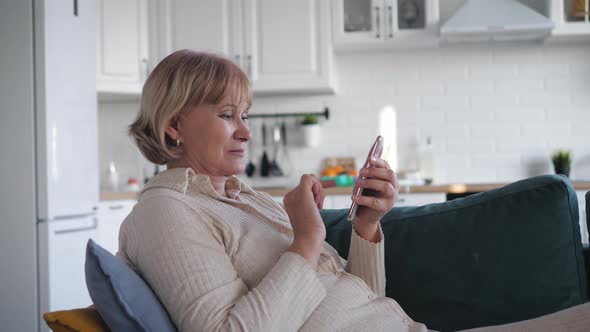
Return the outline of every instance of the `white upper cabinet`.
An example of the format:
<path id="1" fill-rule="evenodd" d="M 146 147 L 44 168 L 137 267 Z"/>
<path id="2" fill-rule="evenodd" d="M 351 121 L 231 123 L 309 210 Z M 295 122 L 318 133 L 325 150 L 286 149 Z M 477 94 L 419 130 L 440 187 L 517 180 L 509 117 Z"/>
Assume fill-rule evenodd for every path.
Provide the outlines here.
<path id="1" fill-rule="evenodd" d="M 590 37 L 590 0 L 546 0 L 547 7 L 549 12 L 549 16 L 555 25 L 552 35 L 556 37 L 571 37 L 575 39 L 577 37 Z"/>
<path id="2" fill-rule="evenodd" d="M 293 92 L 314 93 L 334 93 L 334 85 L 332 71 L 332 51 L 330 35 L 330 1 L 320 0 L 243 0 L 243 19 L 244 33 L 241 54 L 237 53 L 242 61 L 242 67 L 249 76 L 253 84 L 255 93 Z"/>
<path id="3" fill-rule="evenodd" d="M 113 95 L 139 95 L 149 72 L 148 35 L 148 15 L 147 0 L 128 0 L 124 1 L 110 0 L 98 0 L 97 41 L 97 90 L 101 99 L 108 98 Z"/>
<path id="4" fill-rule="evenodd" d="M 334 47 L 338 50 L 376 48 L 401 48 L 424 47 L 437 47 L 439 43 L 439 0 L 334 0 L 332 9 L 333 15 L 333 31 Z"/>
<path id="5" fill-rule="evenodd" d="M 200 51 L 206 51 L 226 55 L 229 53 L 229 42 L 230 38 L 229 23 L 229 4 L 228 0 L 169 0 L 160 3 L 167 3 L 167 8 L 160 8 L 161 28 L 162 32 L 160 40 L 163 41 L 160 53 L 163 53 L 161 57 L 180 49 L 190 49 Z"/>
<path id="6" fill-rule="evenodd" d="M 225 55 L 241 67 L 251 80 L 255 94 L 308 93 L 334 93 L 334 88 L 330 31 L 330 1 L 322 0 L 171 0 L 159 2 L 153 0 L 158 8 L 158 14 L 153 18 L 159 21 L 157 25 L 157 52 L 160 58 L 174 51 L 185 48 L 201 51 L 210 51 Z"/>

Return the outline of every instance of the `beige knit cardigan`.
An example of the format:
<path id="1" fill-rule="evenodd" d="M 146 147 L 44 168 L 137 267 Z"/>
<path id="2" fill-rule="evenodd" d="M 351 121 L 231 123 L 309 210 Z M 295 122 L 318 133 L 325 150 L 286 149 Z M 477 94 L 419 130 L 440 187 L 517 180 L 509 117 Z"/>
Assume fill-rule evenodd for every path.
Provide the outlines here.
<path id="1" fill-rule="evenodd" d="M 288 217 L 282 206 L 265 193 L 256 192 L 233 176 L 227 180 L 225 189 L 229 197 L 220 196 L 214 189 L 208 176 L 195 173 L 191 168 L 177 168 L 164 171 L 150 180 L 141 194 L 138 203 L 120 228 L 118 255 L 147 281 L 169 313 L 179 331 L 425 331 L 427 327 L 411 320 L 394 300 L 385 297 L 384 244 L 364 241 L 353 230 L 348 261 L 343 260 L 333 248 L 325 242 L 316 270 L 301 256 L 287 251 L 294 237 Z"/>

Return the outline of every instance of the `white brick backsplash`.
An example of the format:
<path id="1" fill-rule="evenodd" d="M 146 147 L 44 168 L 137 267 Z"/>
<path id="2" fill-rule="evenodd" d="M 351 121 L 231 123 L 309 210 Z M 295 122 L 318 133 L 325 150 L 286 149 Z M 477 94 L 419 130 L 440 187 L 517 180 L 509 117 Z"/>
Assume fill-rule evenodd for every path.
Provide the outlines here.
<path id="1" fill-rule="evenodd" d="M 447 182 L 472 183 L 484 183 L 497 181 L 497 168 L 492 166 L 487 168 L 474 168 L 470 167 L 456 168 L 452 168 L 446 171 Z"/>
<path id="2" fill-rule="evenodd" d="M 324 106 L 330 107 L 331 119 L 322 122 L 323 145 L 318 149 L 301 147 L 294 119 L 287 119 L 291 155 L 297 179 L 302 172 L 318 173 L 323 158 L 329 156 L 350 156 L 362 161 L 379 130 L 379 111 L 388 106 L 394 107 L 397 115 L 398 169 L 414 167 L 419 163 L 419 152 L 428 135 L 433 137 L 436 183 L 513 181 L 530 176 L 553 172 L 549 156 L 556 148 L 572 149 L 574 155 L 573 178 L 590 179 L 590 73 L 590 45 L 580 46 L 544 45 L 525 43 L 520 45 L 445 46 L 439 49 L 367 52 L 336 53 L 335 60 L 339 89 L 335 95 L 311 95 L 255 96 L 252 113 L 321 111 Z M 100 164 L 102 176 L 110 160 L 116 161 L 123 182 L 129 176 L 138 176 L 143 165 L 150 165 L 140 155 L 125 134 L 125 128 L 133 119 L 139 107 L 138 103 L 101 103 L 99 105 Z M 254 127 L 254 154 L 260 158 L 260 120 L 250 120 Z"/>
<path id="3" fill-rule="evenodd" d="M 572 124 L 571 131 L 572 135 L 580 137 L 580 138 L 585 136 L 589 134 L 590 130 L 590 121 L 586 121 L 584 122 L 573 122 Z M 586 143 L 589 148 L 590 148 L 590 138 Z M 587 113 L 586 117 L 590 117 L 590 108 Z"/>
<path id="4" fill-rule="evenodd" d="M 416 93 L 416 91 L 420 91 L 422 94 L 429 95 L 443 95 L 443 86 L 440 81 L 418 80 L 405 80 L 407 81 L 399 82 L 395 85 L 394 90 L 396 95 L 401 95 L 408 96 L 406 95 L 414 96 Z"/>
<path id="5" fill-rule="evenodd" d="M 496 121 L 503 122 L 513 122 L 524 123 L 537 122 L 541 123 L 546 121 L 546 113 L 544 109 L 532 109 L 513 107 L 508 108 L 498 108 L 494 113 Z"/>
<path id="6" fill-rule="evenodd" d="M 436 64 L 434 65 L 430 64 L 424 66 L 420 65 L 418 79 L 431 80 L 437 79 L 446 81 L 461 80 L 467 79 L 468 74 L 468 66 L 465 64 L 459 64 L 451 66 L 447 64 Z"/>
<path id="7" fill-rule="evenodd" d="M 574 107 L 576 106 L 569 108 L 560 108 L 556 107 L 547 109 L 547 120 L 552 121 L 557 120 L 561 120 L 566 119 L 572 121 L 572 123 L 578 123 L 590 122 L 590 108 L 582 106 Z"/>
<path id="8" fill-rule="evenodd" d="M 425 125 L 436 126 L 443 122 L 445 113 L 441 109 L 440 111 L 426 112 L 398 112 L 397 115 L 398 123 L 402 123 L 409 126 L 415 126 L 420 127 Z"/>
<path id="9" fill-rule="evenodd" d="M 545 79 L 545 87 L 547 91 L 551 91 L 552 94 L 570 94 L 574 95 L 585 94 L 589 94 L 590 88 L 590 72 L 585 76 L 577 75 L 573 75 L 566 79 Z"/>
<path id="10" fill-rule="evenodd" d="M 484 154 L 472 153 L 470 160 L 470 166 L 476 168 L 486 168 L 492 166 L 502 167 L 507 168 L 514 168 L 516 169 L 521 168 L 521 155 L 517 153 L 509 154 L 501 154 L 497 153 L 493 155 L 488 154 Z"/>
<path id="11" fill-rule="evenodd" d="M 446 110 L 443 112 L 446 123 L 452 123 L 465 122 L 469 123 L 486 122 L 493 120 L 494 112 L 490 110 L 478 109 L 467 109 L 463 110 L 459 109 L 453 109 L 449 110 Z"/>
<path id="12" fill-rule="evenodd" d="M 419 126 L 421 137 L 434 136 L 438 136 L 448 138 L 454 137 L 455 138 L 469 138 L 469 127 L 465 124 L 446 124 L 444 127 L 439 124 L 430 124 L 426 123 L 426 124 Z"/>
<path id="13" fill-rule="evenodd" d="M 571 107 L 572 101 L 571 96 L 559 94 L 559 95 L 547 93 L 542 94 L 538 94 L 534 93 L 536 94 L 521 95 L 520 100 L 520 105 L 524 107 Z"/>
<path id="14" fill-rule="evenodd" d="M 492 50 L 488 48 L 489 49 L 484 49 L 477 47 L 472 47 L 456 48 L 451 47 L 447 48 L 441 48 L 440 51 L 442 55 L 442 63 L 447 66 L 452 67 L 457 67 L 464 64 L 471 65 L 488 65 L 492 63 L 493 57 Z"/>
<path id="15" fill-rule="evenodd" d="M 426 95 L 420 97 L 420 105 L 422 109 L 430 109 L 434 108 L 445 109 L 461 108 L 464 109 L 467 105 L 468 98 L 465 96 L 430 96 Z"/>
<path id="16" fill-rule="evenodd" d="M 548 64 L 546 63 L 542 65 L 525 63 L 517 66 L 517 74 L 522 78 L 545 78 L 549 77 L 556 78 L 567 76 L 569 75 L 569 66 L 566 64 Z"/>
<path id="17" fill-rule="evenodd" d="M 499 79 L 494 82 L 494 89 L 495 93 L 500 94 L 515 94 L 522 95 L 523 92 L 530 93 L 537 93 L 544 92 L 545 88 L 543 80 L 537 80 L 533 79 L 523 80 L 519 79 L 511 80 Z"/>
<path id="18" fill-rule="evenodd" d="M 468 72 L 469 78 L 478 79 L 504 79 L 516 77 L 516 65 L 512 64 L 505 65 L 497 64 L 492 65 L 482 66 L 477 66 L 473 65 L 469 67 L 469 71 Z"/>
<path id="19" fill-rule="evenodd" d="M 513 108 L 517 105 L 518 101 L 518 97 L 515 95 L 496 95 L 494 96 L 470 96 L 469 101 L 470 105 L 475 109 L 481 108 L 486 109 L 497 109 L 500 107 L 508 107 Z"/>
<path id="20" fill-rule="evenodd" d="M 590 93 L 586 94 L 576 94 L 572 96 L 572 105 L 575 107 L 586 107 L 587 111 L 589 109 L 590 101 Z"/>
<path id="21" fill-rule="evenodd" d="M 446 153 L 453 153 L 457 154 L 462 153 L 469 153 L 470 156 L 474 154 L 479 154 L 483 153 L 490 154 L 494 153 L 495 149 L 495 143 L 493 138 L 477 138 L 479 139 L 472 138 L 468 140 L 453 138 L 446 138 Z"/>
<path id="22" fill-rule="evenodd" d="M 547 64 L 568 64 L 576 66 L 585 64 L 588 65 L 588 48 L 584 47 L 574 47 L 576 46 L 571 44 L 567 46 L 560 46 L 544 48 L 541 57 L 542 63 Z"/>
<path id="23" fill-rule="evenodd" d="M 485 123 L 477 123 L 469 125 L 470 136 L 479 138 L 492 137 L 499 138 L 507 136 L 512 137 L 519 137 L 521 132 L 520 125 L 511 123 L 495 122 L 489 122 Z"/>
<path id="24" fill-rule="evenodd" d="M 544 153 L 547 149 L 547 142 L 543 139 L 539 139 L 535 137 L 516 137 L 508 135 L 495 139 L 496 149 L 497 154 L 512 153 L 518 152 L 522 155 L 540 153 Z"/>
<path id="25" fill-rule="evenodd" d="M 449 81 L 444 83 L 444 94 L 452 96 L 479 95 L 491 95 L 493 92 L 493 81 L 489 80 L 458 80 L 454 81 Z"/>
<path id="26" fill-rule="evenodd" d="M 506 47 L 497 48 L 493 50 L 493 55 L 492 59 L 493 63 L 513 65 L 518 63 L 541 64 L 542 50 L 541 48 L 535 46 L 528 45 L 524 46 L 520 46 Z"/>
<path id="27" fill-rule="evenodd" d="M 415 112 L 419 110 L 419 98 L 416 96 L 399 96 L 385 95 L 383 96 L 378 96 L 371 98 L 369 105 L 372 109 L 377 111 L 381 110 L 385 107 L 392 107 L 398 112 Z"/>
<path id="28" fill-rule="evenodd" d="M 570 121 L 566 120 L 557 122 L 540 124 L 538 123 L 531 123 L 533 124 L 526 123 L 522 125 L 522 135 L 525 137 L 536 137 L 539 139 L 545 139 L 548 137 L 554 138 L 559 135 L 554 135 L 557 133 L 561 133 L 569 135 L 571 128 Z"/>

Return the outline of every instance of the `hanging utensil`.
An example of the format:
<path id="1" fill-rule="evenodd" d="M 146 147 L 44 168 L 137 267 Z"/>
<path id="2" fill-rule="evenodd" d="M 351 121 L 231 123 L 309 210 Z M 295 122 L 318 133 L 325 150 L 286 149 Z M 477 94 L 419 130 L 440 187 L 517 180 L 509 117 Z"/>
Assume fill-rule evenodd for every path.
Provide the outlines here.
<path id="1" fill-rule="evenodd" d="M 247 165 L 246 164 L 245 172 L 248 177 L 252 177 L 254 175 L 256 168 L 253 162 L 253 157 L 252 142 L 250 139 L 248 142 L 248 157 L 249 161 Z"/>
<path id="2" fill-rule="evenodd" d="M 268 177 L 270 174 L 270 163 L 266 150 L 266 127 L 264 122 L 263 121 L 262 128 L 262 140 L 263 152 L 260 164 L 260 175 L 263 177 Z"/>
<path id="3" fill-rule="evenodd" d="M 283 173 L 277 161 L 278 156 L 280 148 L 281 134 L 280 128 L 278 124 L 275 124 L 274 128 L 273 129 L 273 160 L 271 161 L 270 168 L 270 174 L 273 176 L 281 176 L 284 174 Z"/>
<path id="4" fill-rule="evenodd" d="M 278 159 L 278 161 L 282 167 L 283 175 L 288 176 L 291 172 L 293 166 L 290 159 L 287 146 L 287 131 L 285 121 L 282 121 L 280 128 L 281 133 L 282 145 L 280 156 Z"/>

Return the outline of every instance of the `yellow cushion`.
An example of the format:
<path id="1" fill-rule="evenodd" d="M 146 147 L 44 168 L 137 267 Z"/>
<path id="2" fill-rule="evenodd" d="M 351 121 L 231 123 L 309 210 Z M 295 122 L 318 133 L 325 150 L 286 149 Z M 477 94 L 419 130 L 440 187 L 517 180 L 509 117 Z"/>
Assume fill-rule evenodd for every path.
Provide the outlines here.
<path id="1" fill-rule="evenodd" d="M 109 329 L 96 310 L 94 306 L 89 306 L 91 307 L 77 309 L 51 312 L 45 313 L 43 317 L 46 323 L 52 331 L 57 332 L 109 332 Z"/>

